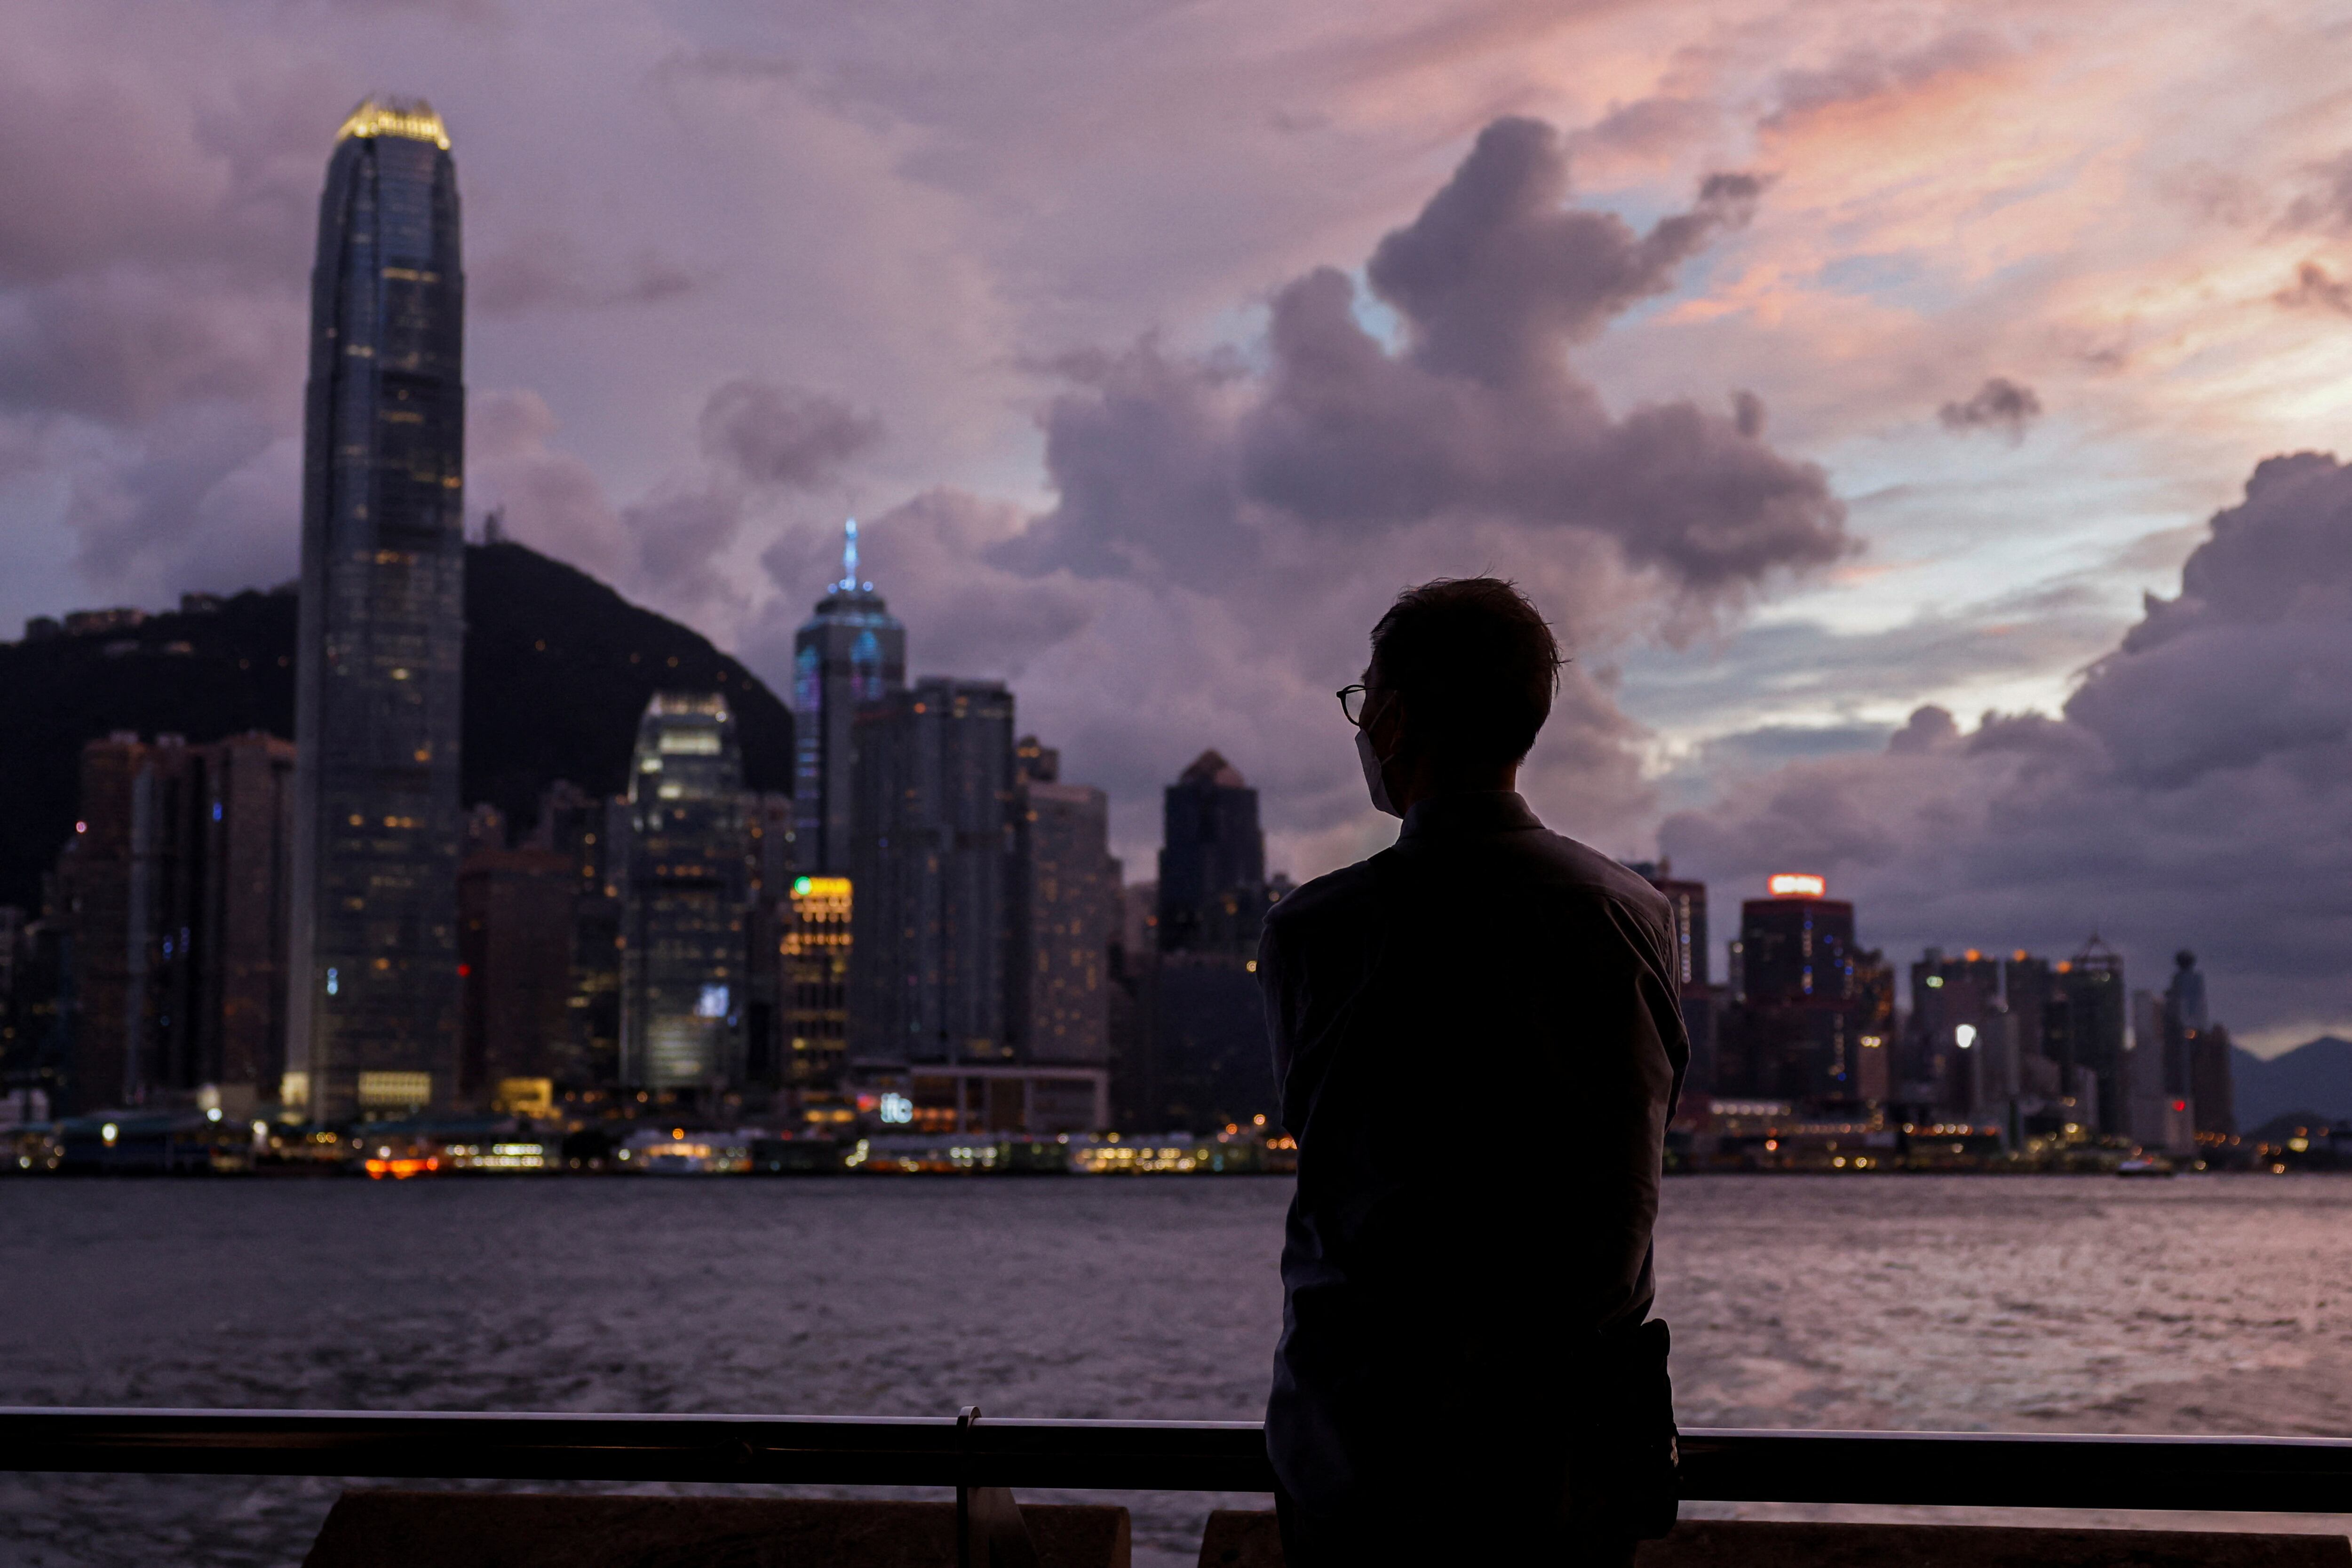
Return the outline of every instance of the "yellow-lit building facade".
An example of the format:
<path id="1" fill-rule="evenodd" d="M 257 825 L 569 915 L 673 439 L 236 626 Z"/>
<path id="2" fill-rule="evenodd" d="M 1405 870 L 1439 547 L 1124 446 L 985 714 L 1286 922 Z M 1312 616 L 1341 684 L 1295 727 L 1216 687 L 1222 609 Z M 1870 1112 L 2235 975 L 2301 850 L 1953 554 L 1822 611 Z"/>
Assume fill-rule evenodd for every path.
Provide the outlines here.
<path id="1" fill-rule="evenodd" d="M 805 1092 L 825 1096 L 838 1089 L 846 1045 L 848 971 L 851 950 L 852 883 L 845 876 L 799 876 L 791 883 L 780 948 L 783 1033 L 787 1050 L 785 1070 L 789 1083 Z"/>

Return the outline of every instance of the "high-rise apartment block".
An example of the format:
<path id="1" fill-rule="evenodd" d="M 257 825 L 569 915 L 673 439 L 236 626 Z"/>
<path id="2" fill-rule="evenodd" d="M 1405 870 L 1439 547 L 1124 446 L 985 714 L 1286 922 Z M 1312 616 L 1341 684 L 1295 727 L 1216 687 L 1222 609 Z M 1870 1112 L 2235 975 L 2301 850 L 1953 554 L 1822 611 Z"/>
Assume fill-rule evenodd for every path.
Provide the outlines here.
<path id="1" fill-rule="evenodd" d="M 459 1035 L 457 876 L 462 834 L 458 793 L 459 682 L 463 632 L 463 340 L 458 199 L 446 133 L 429 106 L 368 99 L 340 128 L 321 202 L 312 298 L 306 415 L 296 717 L 297 765 L 291 1014 L 285 1092 L 319 1121 L 450 1103 L 457 1091 Z"/>
<path id="2" fill-rule="evenodd" d="M 741 1082 L 747 966 L 745 919 L 751 872 L 740 751 L 732 714 L 719 694 L 660 693 L 654 695 L 642 719 L 630 772 L 631 852 L 623 924 L 621 1082 L 631 1088 L 715 1096 Z"/>
<path id="3" fill-rule="evenodd" d="M 1023 942 L 1023 960 L 1014 967 L 1014 1014 L 1023 1020 L 1026 1052 L 1032 1061 L 1108 1065 L 1109 950 L 1119 938 L 1120 910 L 1118 863 L 1108 852 L 1108 797 L 1097 788 L 1058 781 L 1058 757 L 1031 737 L 1019 744 L 1022 776 L 1015 816 L 1015 927 Z"/>
<path id="4" fill-rule="evenodd" d="M 570 855 L 547 848 L 479 848 L 462 862 L 459 881 L 461 996 L 463 999 L 459 1094 L 476 1106 L 513 1097 L 508 1086 L 523 1079 L 579 1083 L 586 1075 L 576 1055 L 571 1009 L 577 873 Z"/>
<path id="5" fill-rule="evenodd" d="M 849 875 L 856 823 L 855 724 L 859 708 L 906 688 L 905 631 L 870 583 L 859 581 L 856 521 L 847 524 L 843 579 L 832 584 L 795 635 L 793 697 L 795 747 L 793 868 L 797 874 Z"/>
<path id="6" fill-rule="evenodd" d="M 212 1085 L 240 1107 L 274 1096 L 287 1051 L 289 863 L 295 758 L 288 743 L 257 733 L 194 747 L 169 735 L 148 743 L 128 734 L 89 743 L 84 749 L 78 831 L 59 861 L 55 915 L 67 942 L 69 1054 L 60 1099 L 79 1109 L 144 1103 Z"/>

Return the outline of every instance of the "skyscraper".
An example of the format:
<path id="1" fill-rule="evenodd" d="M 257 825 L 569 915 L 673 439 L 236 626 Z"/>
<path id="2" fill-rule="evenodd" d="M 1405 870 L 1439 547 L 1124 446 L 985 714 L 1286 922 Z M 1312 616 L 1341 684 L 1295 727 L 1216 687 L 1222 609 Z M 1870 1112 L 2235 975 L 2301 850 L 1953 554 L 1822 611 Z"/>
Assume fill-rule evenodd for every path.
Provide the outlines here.
<path id="1" fill-rule="evenodd" d="M 1706 887 L 1704 883 L 1673 877 L 1670 861 L 1634 862 L 1629 867 L 1652 883 L 1668 901 L 1675 948 L 1677 993 L 1691 1051 L 1684 1092 L 1691 1098 L 1714 1092 L 1719 1031 L 1725 1007 L 1730 999 L 1727 989 L 1710 984 L 1710 949 L 1707 917 Z"/>
<path id="2" fill-rule="evenodd" d="M 1118 863 L 1108 852 L 1108 798 L 1100 789 L 1058 781 L 1058 754 L 1029 737 L 1019 745 L 1022 778 L 1015 814 L 1015 929 L 1022 949 L 1013 967 L 1022 1049 L 1028 1061 L 1108 1065 L 1109 983 L 1107 968 L 1120 918 Z"/>
<path id="3" fill-rule="evenodd" d="M 287 1092 L 320 1121 L 449 1103 L 457 1089 L 459 1035 L 457 878 L 462 832 L 458 799 L 459 678 L 464 626 L 462 304 L 457 193 L 446 132 L 428 104 L 367 99 L 340 129 L 320 205 L 307 391 L 296 720 L 298 767 Z"/>
<path id="4" fill-rule="evenodd" d="M 2125 1041 L 2127 1008 L 2122 956 L 2095 935 L 2074 958 L 2055 965 L 2044 1020 L 2045 1051 L 2058 1065 L 2063 1092 L 2089 1103 L 2095 1124 L 2106 1133 L 2126 1131 L 2127 1114 L 2125 1072 Z"/>
<path id="5" fill-rule="evenodd" d="M 1213 749 L 1198 757 L 1163 793 L 1163 846 L 1160 855 L 1158 946 L 1162 952 L 1200 952 L 1254 956 L 1266 904 L 1263 835 L 1259 826 L 1258 798 L 1235 768 Z"/>
<path id="6" fill-rule="evenodd" d="M 631 767 L 632 855 L 625 898 L 621 1047 L 623 1083 L 633 1088 L 716 1093 L 742 1081 L 747 955 L 744 931 L 751 868 L 740 750 L 732 716 L 722 695 L 657 692 L 644 714 Z"/>
<path id="7" fill-rule="evenodd" d="M 929 677 L 863 707 L 855 727 L 856 807 L 853 864 L 853 943 L 849 967 L 851 1058 L 856 1063 L 1004 1062 L 1016 1057 L 1007 966 L 1016 947 L 1013 921 L 1014 766 L 1013 697 L 1000 682 Z"/>
<path id="8" fill-rule="evenodd" d="M 564 854 L 574 870 L 573 900 L 571 915 L 571 967 L 567 1002 L 569 1046 L 560 1081 L 569 1088 L 608 1087 L 618 1082 L 623 898 L 632 832 L 627 797 L 600 799 L 561 779 L 542 793 L 530 844 Z"/>
<path id="9" fill-rule="evenodd" d="M 477 848 L 461 863 L 459 887 L 462 1019 L 460 1093 L 478 1106 L 504 1097 L 510 1080 L 578 1082 L 582 1075 L 574 1054 L 570 1008 L 577 874 L 572 856 L 550 848 Z"/>
<path id="10" fill-rule="evenodd" d="M 168 734 L 149 744 L 126 732 L 84 748 L 77 833 L 58 862 L 58 894 L 73 970 L 72 1056 L 62 1100 L 81 1109 L 146 1103 L 210 1085 L 241 1109 L 275 1093 L 284 1050 L 288 829 L 292 747 L 258 732 L 197 747 Z"/>
<path id="11" fill-rule="evenodd" d="M 1927 1097 L 1939 1105 L 1964 1113 L 1983 1111 L 2018 1096 L 2016 1034 L 2000 997 L 2001 966 L 1975 948 L 1955 957 L 1931 946 L 1910 967 L 1912 1037 L 1908 1051 L 1909 1083 L 1933 1090 Z"/>
<path id="12" fill-rule="evenodd" d="M 905 688 L 905 631 L 870 583 L 857 580 L 857 526 L 854 517 L 846 523 L 842 580 L 828 585 L 812 617 L 795 634 L 793 692 L 795 753 L 793 867 L 800 874 L 841 875 L 849 873 L 855 809 L 853 721 L 859 707 Z"/>
<path id="13" fill-rule="evenodd" d="M 1864 1064 L 1865 1035 L 1877 1036 L 1874 1009 L 1857 972 L 1853 909 L 1849 902 L 1827 899 L 1822 877 L 1791 873 L 1773 876 L 1768 884 L 1769 898 L 1744 901 L 1738 952 L 1744 1000 L 1727 1013 L 1718 1044 L 1717 1092 L 1821 1102 L 1853 1102 L 1876 1084 Z"/>

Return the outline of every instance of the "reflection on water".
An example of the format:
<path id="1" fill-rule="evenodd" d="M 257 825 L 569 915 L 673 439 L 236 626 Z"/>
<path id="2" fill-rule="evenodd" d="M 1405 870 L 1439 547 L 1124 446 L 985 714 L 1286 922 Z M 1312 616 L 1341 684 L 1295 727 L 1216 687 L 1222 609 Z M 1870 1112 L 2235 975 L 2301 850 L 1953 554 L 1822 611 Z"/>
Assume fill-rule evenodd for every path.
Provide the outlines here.
<path id="1" fill-rule="evenodd" d="M 0 1402 L 15 1404 L 937 1414 L 976 1401 L 995 1416 L 1255 1417 L 1279 1309 L 1274 1270 L 1286 1181 L 1235 1179 L 978 1181 L 7 1182 L 0 1198 Z M 2352 1433 L 2352 1184 L 2332 1178 L 1701 1178 L 1669 1183 L 1661 1237 L 1662 1312 L 1675 1324 L 1678 1402 L 1686 1425 Z M 0 1564 L 295 1563 L 331 1497 L 333 1483 L 226 1479 L 0 1476 Z M 1139 1562 L 1189 1563 L 1210 1497 L 1137 1497 Z"/>

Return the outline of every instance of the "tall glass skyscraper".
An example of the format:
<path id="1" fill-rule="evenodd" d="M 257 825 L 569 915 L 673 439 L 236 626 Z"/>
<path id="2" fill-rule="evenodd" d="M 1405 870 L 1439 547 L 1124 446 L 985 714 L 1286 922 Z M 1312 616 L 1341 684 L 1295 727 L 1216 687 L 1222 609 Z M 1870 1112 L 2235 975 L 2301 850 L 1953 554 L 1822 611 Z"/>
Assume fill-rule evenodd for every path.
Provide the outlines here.
<path id="1" fill-rule="evenodd" d="M 854 518 L 846 524 L 843 579 L 828 585 L 813 615 L 796 632 L 793 693 L 795 748 L 794 867 L 802 874 L 850 875 L 853 821 L 853 722 L 857 707 L 905 689 L 905 631 L 870 583 L 857 579 L 857 526 Z"/>
<path id="2" fill-rule="evenodd" d="M 631 855 L 624 921 L 621 1057 L 623 1082 L 647 1090 L 718 1092 L 742 1082 L 748 956 L 744 925 L 751 867 L 740 747 L 730 711 L 718 694 L 656 693 L 642 719 L 630 774 Z"/>
<path id="3" fill-rule="evenodd" d="M 458 1006 L 456 884 L 462 834 L 458 795 L 464 400 L 458 198 L 447 135 L 430 105 L 369 99 L 340 128 L 322 196 L 315 267 L 306 416 L 296 736 L 298 752 L 287 1094 L 321 1121 L 446 1105 L 457 1088 Z"/>

